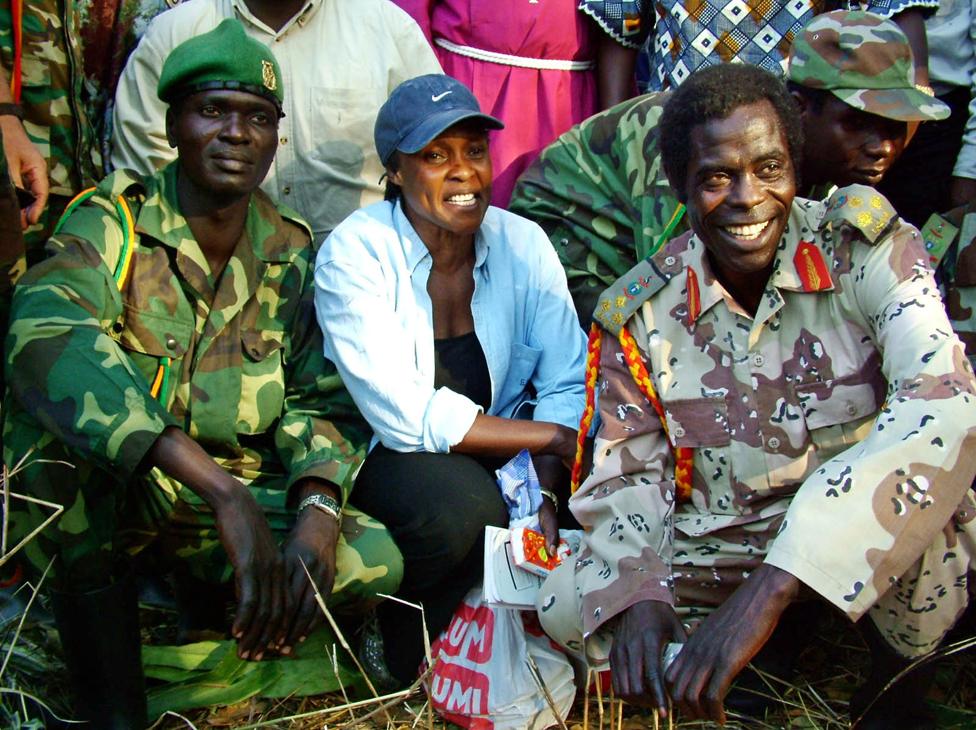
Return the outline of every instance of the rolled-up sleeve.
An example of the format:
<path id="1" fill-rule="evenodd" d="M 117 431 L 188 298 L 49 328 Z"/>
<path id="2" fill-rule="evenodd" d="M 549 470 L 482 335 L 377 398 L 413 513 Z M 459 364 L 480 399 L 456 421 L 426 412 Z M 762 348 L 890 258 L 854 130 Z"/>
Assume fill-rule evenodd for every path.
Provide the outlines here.
<path id="1" fill-rule="evenodd" d="M 888 395 L 869 435 L 810 475 L 795 496 L 766 562 L 788 571 L 856 620 L 902 575 L 947 524 L 971 484 L 976 461 L 973 448 L 976 441 L 976 384 L 961 344 L 950 328 L 931 270 L 927 269 L 914 229 L 903 225 L 890 240 L 871 248 L 863 245 L 857 249 L 862 258 L 851 270 L 858 270 L 857 304 L 868 318 L 883 359 L 882 371 L 888 383 Z M 843 546 L 839 549 L 823 550 L 824 545 Z"/>

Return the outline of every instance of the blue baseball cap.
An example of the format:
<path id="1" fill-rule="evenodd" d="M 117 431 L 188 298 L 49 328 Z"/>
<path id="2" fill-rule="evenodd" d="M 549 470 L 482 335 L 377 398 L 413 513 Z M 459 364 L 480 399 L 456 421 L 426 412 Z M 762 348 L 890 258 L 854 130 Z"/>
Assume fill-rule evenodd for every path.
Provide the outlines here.
<path id="1" fill-rule="evenodd" d="M 430 74 L 409 79 L 397 86 L 379 110 L 374 129 L 374 142 L 382 164 L 386 166 L 395 151 L 400 151 L 409 154 L 417 153 L 446 129 L 464 120 L 477 119 L 488 129 L 502 129 L 505 125 L 495 117 L 482 113 L 477 100 L 470 90 L 460 82 L 449 76 L 441 74 Z"/>

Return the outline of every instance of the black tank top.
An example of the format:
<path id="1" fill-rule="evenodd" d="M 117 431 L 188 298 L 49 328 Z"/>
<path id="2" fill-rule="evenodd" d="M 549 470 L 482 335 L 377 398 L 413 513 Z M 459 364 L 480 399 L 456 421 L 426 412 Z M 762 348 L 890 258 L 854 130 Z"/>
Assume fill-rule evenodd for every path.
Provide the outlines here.
<path id="1" fill-rule="evenodd" d="M 434 340 L 435 354 L 435 388 L 445 387 L 465 396 L 488 411 L 491 404 L 491 386 L 490 377 L 484 352 L 474 331 L 455 337 Z"/>

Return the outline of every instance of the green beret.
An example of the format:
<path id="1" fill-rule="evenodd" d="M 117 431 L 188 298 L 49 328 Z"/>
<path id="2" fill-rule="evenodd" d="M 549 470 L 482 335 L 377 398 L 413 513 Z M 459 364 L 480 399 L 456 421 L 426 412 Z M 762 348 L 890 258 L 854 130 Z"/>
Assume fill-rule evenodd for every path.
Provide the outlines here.
<path id="1" fill-rule="evenodd" d="M 228 18 L 210 32 L 190 39 L 177 46 L 166 59 L 158 82 L 157 95 L 162 101 L 169 103 L 190 93 L 207 89 L 229 89 L 247 91 L 267 98 L 280 109 L 283 102 L 283 87 L 279 65 L 268 47 L 247 35 L 242 24 L 234 18 Z"/>

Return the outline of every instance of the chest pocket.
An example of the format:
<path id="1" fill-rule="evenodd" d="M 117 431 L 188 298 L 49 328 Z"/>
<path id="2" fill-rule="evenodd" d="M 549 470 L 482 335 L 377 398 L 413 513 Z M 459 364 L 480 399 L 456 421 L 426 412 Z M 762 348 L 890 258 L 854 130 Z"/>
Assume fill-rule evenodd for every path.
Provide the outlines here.
<path id="1" fill-rule="evenodd" d="M 732 466 L 729 453 L 731 440 L 729 430 L 727 404 L 723 398 L 699 398 L 668 401 L 663 403 L 669 435 L 675 447 L 694 449 L 694 467 L 704 479 L 707 485 L 710 504 L 721 511 L 721 504 L 732 504 Z"/>
<path id="2" fill-rule="evenodd" d="M 241 397 L 238 415 L 238 432 L 246 434 L 262 433 L 271 428 L 283 412 L 285 394 L 283 364 L 284 331 L 249 329 L 242 333 Z"/>
<path id="3" fill-rule="evenodd" d="M 502 391 L 494 401 L 504 407 L 505 412 L 509 412 L 509 405 L 514 404 L 510 417 L 514 418 L 531 419 L 537 401 L 532 383 L 532 378 L 542 354 L 542 349 L 519 343 L 513 343 L 511 349 L 511 358 Z"/>
<path id="4" fill-rule="evenodd" d="M 160 401 L 165 404 L 167 392 L 160 393 L 163 384 L 161 380 L 162 375 L 168 375 L 171 363 L 182 358 L 189 349 L 193 332 L 192 327 L 185 321 L 139 309 L 126 305 L 122 321 L 115 324 L 112 331 L 120 345 L 126 352 L 134 366 L 143 374 L 155 397 L 160 397 Z"/>
<path id="5" fill-rule="evenodd" d="M 828 461 L 852 445 L 863 440 L 871 430 L 875 416 L 882 404 L 878 383 L 865 382 L 861 373 L 831 381 L 796 385 L 795 390 L 812 444 L 821 463 Z"/>

